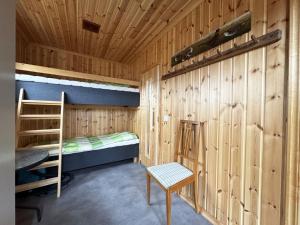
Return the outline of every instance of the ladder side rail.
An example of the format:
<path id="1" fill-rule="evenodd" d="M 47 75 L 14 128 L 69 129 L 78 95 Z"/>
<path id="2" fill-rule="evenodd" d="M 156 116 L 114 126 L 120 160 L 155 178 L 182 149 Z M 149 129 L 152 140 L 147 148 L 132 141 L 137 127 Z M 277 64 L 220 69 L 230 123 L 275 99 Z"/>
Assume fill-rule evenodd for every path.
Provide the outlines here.
<path id="1" fill-rule="evenodd" d="M 63 139 L 63 128 L 64 110 L 64 92 L 62 92 L 61 97 L 61 110 L 60 127 L 59 145 L 59 149 L 58 160 L 59 161 L 58 168 L 58 177 L 57 192 L 57 196 L 59 199 L 61 192 L 61 181 L 62 163 L 62 157 Z"/>
<path id="2" fill-rule="evenodd" d="M 21 88 L 19 94 L 18 105 L 17 109 L 16 122 L 16 133 L 15 148 L 18 148 L 19 142 L 19 133 L 21 124 L 20 115 L 22 114 L 23 106 L 22 108 L 22 103 L 24 96 L 24 90 L 25 89 Z"/>

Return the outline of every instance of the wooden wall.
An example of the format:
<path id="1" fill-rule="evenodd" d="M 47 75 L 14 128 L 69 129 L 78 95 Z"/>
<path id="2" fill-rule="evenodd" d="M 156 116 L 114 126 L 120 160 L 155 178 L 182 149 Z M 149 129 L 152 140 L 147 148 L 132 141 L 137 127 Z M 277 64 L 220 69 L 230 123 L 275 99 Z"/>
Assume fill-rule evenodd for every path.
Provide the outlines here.
<path id="1" fill-rule="evenodd" d="M 290 14 L 289 49 L 289 72 L 288 105 L 288 118 L 287 141 L 287 165 L 286 169 L 287 173 L 286 180 L 286 199 L 285 206 L 286 204 L 285 224 L 298 225 L 300 224 L 300 184 L 300 135 L 300 113 L 299 109 L 300 101 L 300 34 L 300 2 L 297 0 L 290 0 Z"/>
<path id="2" fill-rule="evenodd" d="M 115 107 L 111 107 L 89 106 L 69 105 L 66 107 L 66 111 L 64 123 L 64 137 L 67 138 L 78 136 L 102 135 L 110 133 L 126 131 L 137 132 L 137 119 L 136 114 L 138 109 L 134 108 Z"/>
<path id="3" fill-rule="evenodd" d="M 142 74 L 141 88 L 141 103 L 138 116 L 139 121 L 139 125 L 137 131 L 140 135 L 140 161 L 146 166 L 150 166 L 157 163 L 158 159 L 159 145 L 159 132 L 160 98 L 159 94 L 160 92 L 160 86 L 159 84 L 160 80 L 159 71 L 159 67 L 155 66 L 148 71 Z"/>
<path id="4" fill-rule="evenodd" d="M 26 54 L 26 50 L 28 43 L 28 42 L 21 33 L 18 33 L 19 30 L 17 28 L 16 43 L 16 62 L 25 62 Z"/>
<path id="5" fill-rule="evenodd" d="M 207 214 L 217 222 L 221 224 L 247 224 L 278 225 L 283 219 L 280 212 L 285 210 L 283 180 L 285 132 L 285 106 L 284 108 L 286 78 L 285 74 L 286 66 L 285 62 L 287 14 L 287 0 L 203 0 L 185 17 L 174 26 L 169 26 L 142 51 L 131 62 L 135 76 L 139 76 L 149 69 L 158 64 L 162 75 L 170 69 L 170 58 L 177 51 L 187 46 L 216 28 L 249 10 L 252 12 L 252 28 L 251 32 L 236 39 L 234 43 L 241 43 L 249 40 L 252 33 L 258 36 L 279 28 L 283 31 L 283 36 L 281 41 L 269 46 L 186 74 L 163 82 L 160 88 L 161 92 L 160 139 L 159 163 L 170 162 L 173 158 L 175 146 L 176 133 L 180 119 L 200 120 L 205 122 L 206 152 L 206 168 L 202 168 L 201 174 L 207 175 L 200 178 L 200 186 L 201 204 Z M 219 47 L 223 50 L 233 46 L 233 40 Z M 209 55 L 216 53 L 215 49 L 204 54 Z M 161 121 L 164 116 L 170 117 L 169 121 Z"/>
<path id="6" fill-rule="evenodd" d="M 64 126 L 64 133 L 63 131 L 64 138 L 68 138 L 84 136 L 94 136 L 117 132 L 128 131 L 138 133 L 137 116 L 138 108 L 113 107 L 105 106 L 65 105 Z M 22 122 L 22 129 L 37 129 L 46 128 L 50 129 L 59 128 L 59 123 L 55 120 L 50 120 L 44 121 L 40 120 L 35 122 L 27 121 Z M 59 113 L 59 108 L 55 107 L 27 107 L 23 109 L 25 114 L 55 114 Z M 21 138 L 21 147 L 31 143 L 50 142 L 48 141 L 57 140 L 57 135 L 48 135 L 46 136 L 37 136 Z"/>
<path id="7" fill-rule="evenodd" d="M 33 43 L 28 43 L 24 51 L 22 43 L 18 41 L 21 38 L 17 38 L 17 50 L 16 54 L 17 62 L 21 62 L 31 64 L 56 68 L 86 73 L 97 74 L 99 75 L 132 80 L 138 80 L 134 76 L 129 66 L 125 64 L 121 63 L 94 57 L 87 55 L 81 54 L 74 52 L 37 44 Z"/>

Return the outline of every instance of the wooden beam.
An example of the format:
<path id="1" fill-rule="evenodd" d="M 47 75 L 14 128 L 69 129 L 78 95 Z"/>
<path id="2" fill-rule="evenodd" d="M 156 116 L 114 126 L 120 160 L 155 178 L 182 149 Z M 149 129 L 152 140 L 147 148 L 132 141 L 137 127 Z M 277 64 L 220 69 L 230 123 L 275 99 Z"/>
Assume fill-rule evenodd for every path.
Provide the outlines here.
<path id="1" fill-rule="evenodd" d="M 78 72 L 72 71 L 53 68 L 28 64 L 20 63 L 16 63 L 16 71 L 19 72 L 34 74 L 43 74 L 50 75 L 55 77 L 64 78 L 72 78 L 84 80 L 88 80 L 101 82 L 105 83 L 122 84 L 131 86 L 135 87 L 139 87 L 140 86 L 140 82 L 136 81 L 110 77 L 92 74 Z"/>
<path id="2" fill-rule="evenodd" d="M 243 54 L 256 49 L 269 45 L 278 41 L 281 39 L 282 34 L 281 30 L 275 30 L 275 31 L 268 33 L 257 38 L 253 37 L 252 35 L 252 40 L 242 44 L 238 46 L 236 44 L 234 47 L 224 51 L 225 52 L 220 52 L 220 51 L 216 54 L 207 58 L 203 58 L 203 59 L 195 63 L 181 69 L 170 72 L 162 76 L 162 80 L 166 80 L 197 69 L 216 63 L 227 59 L 230 58 Z"/>

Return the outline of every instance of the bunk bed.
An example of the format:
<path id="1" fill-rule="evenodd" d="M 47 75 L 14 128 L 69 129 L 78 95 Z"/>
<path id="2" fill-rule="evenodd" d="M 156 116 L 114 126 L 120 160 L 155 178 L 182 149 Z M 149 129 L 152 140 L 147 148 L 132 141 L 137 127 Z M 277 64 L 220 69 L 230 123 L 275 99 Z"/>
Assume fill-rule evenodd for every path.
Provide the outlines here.
<path id="1" fill-rule="evenodd" d="M 24 90 L 24 97 L 28 100 L 58 101 L 59 93 L 63 92 L 65 96 L 65 104 L 114 106 L 129 107 L 139 107 L 140 101 L 139 82 L 128 80 L 98 76 L 82 73 L 32 65 L 16 63 L 16 97 L 20 90 Z M 118 133 L 91 137 L 75 137 L 71 139 L 67 139 L 63 141 L 62 156 L 62 171 L 65 172 L 84 168 L 138 157 L 139 151 L 139 141 L 138 136 L 130 132 L 122 132 Z M 57 150 L 49 148 L 50 155 L 55 156 Z M 35 145 L 34 143 L 25 147 L 29 148 Z"/>
<path id="2" fill-rule="evenodd" d="M 26 70 L 22 70 L 20 64 L 16 73 L 16 100 L 22 87 L 26 92 L 26 98 L 30 100 L 39 100 L 41 99 L 51 101 L 56 101 L 60 99 L 58 93 L 64 92 L 66 96 L 65 101 L 66 104 L 75 104 L 98 105 L 117 106 L 134 107 L 138 107 L 140 102 L 140 95 L 137 82 L 128 81 L 123 79 L 104 79 L 104 81 L 113 82 L 115 83 L 96 83 L 94 80 L 101 82 L 103 80 L 93 76 L 93 82 L 86 81 L 89 78 L 88 74 L 80 73 L 81 80 L 79 81 L 78 80 L 62 79 L 64 76 L 63 70 L 48 68 L 52 71 L 51 77 L 40 76 L 34 73 L 30 72 L 30 68 L 35 68 L 34 72 L 39 70 L 35 69 L 41 66 L 32 66 Z M 57 70 L 57 74 L 62 74 L 53 78 L 54 74 L 56 70 Z M 41 70 L 46 72 L 47 74 L 48 70 Z M 74 72 L 77 76 L 78 79 L 78 73 Z M 86 80 L 82 81 L 82 78 Z"/>

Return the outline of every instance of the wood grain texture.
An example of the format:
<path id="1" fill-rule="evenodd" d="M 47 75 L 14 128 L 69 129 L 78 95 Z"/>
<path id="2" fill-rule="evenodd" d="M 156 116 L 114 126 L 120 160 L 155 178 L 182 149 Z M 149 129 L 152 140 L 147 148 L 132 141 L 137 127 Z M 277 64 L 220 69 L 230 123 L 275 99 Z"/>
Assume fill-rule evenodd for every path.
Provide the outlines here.
<path id="1" fill-rule="evenodd" d="M 300 52 L 299 19 L 300 6 L 298 0 L 191 0 L 187 1 L 175 0 L 148 0 L 135 1 L 121 0 L 113 1 L 79 0 L 61 1 L 45 0 L 40 1 L 28 0 L 20 0 L 17 6 L 17 40 L 16 58 L 20 62 L 106 76 L 135 80 L 144 80 L 148 71 L 158 64 L 160 75 L 191 64 L 192 59 L 171 68 L 170 59 L 174 54 L 207 34 L 211 31 L 250 10 L 252 14 L 252 29 L 249 33 L 198 56 L 194 59 L 202 59 L 203 55 L 207 57 L 216 53 L 216 49 L 223 51 L 233 46 L 233 43 L 241 43 L 249 40 L 252 34 L 259 36 L 276 29 L 281 29 L 283 36 L 280 42 L 185 74 L 185 75 L 155 84 L 160 96 L 152 101 L 159 101 L 159 108 L 155 109 L 159 122 L 159 129 L 152 134 L 158 136 L 157 154 L 150 154 L 150 158 L 142 156 L 140 160 L 146 165 L 172 161 L 175 149 L 179 119 L 199 120 L 205 123 L 204 137 L 206 150 L 199 160 L 199 203 L 205 210 L 204 215 L 221 224 L 257 225 L 300 224 L 300 196 L 299 111 L 300 87 L 299 73 L 300 69 L 299 56 Z M 133 131 L 141 135 L 141 143 L 145 142 L 145 114 L 142 106 L 147 104 L 142 96 L 141 110 L 87 106 L 66 106 L 64 137 L 70 137 L 88 135 L 96 135 L 125 130 Z M 87 33 L 81 29 L 81 19 L 88 19 L 101 24 L 101 31 L 99 35 Z M 186 187 L 181 194 L 191 203 L 193 199 L 192 187 Z M 56 122 L 52 120 L 42 123 L 38 120 L 34 126 L 56 128 Z M 47 141 L 39 137 L 29 137 L 29 141 Z M 290 20 L 289 41 L 286 35 L 288 18 Z M 144 84 L 140 93 L 145 94 Z M 289 55 L 287 55 L 287 43 L 289 43 Z M 285 129 L 285 119 L 287 119 L 287 133 Z M 31 126 L 25 121 L 23 126 Z M 114 62 L 121 61 L 129 64 Z"/>
<path id="2" fill-rule="evenodd" d="M 290 3 L 290 11 L 289 50 L 289 73 L 288 106 L 287 147 L 287 158 L 286 171 L 287 175 L 285 178 L 286 195 L 285 208 L 282 212 L 283 217 L 282 224 L 291 224 L 300 225 L 300 215 L 299 211 L 300 207 L 300 197 L 299 199 L 300 191 L 300 153 L 300 113 L 299 109 L 300 101 L 300 30 L 300 2 L 296 0 L 292 0 Z"/>
<path id="3" fill-rule="evenodd" d="M 262 224 L 266 225 L 280 224 L 281 217 L 281 211 L 284 207 L 282 194 L 283 190 L 282 182 L 284 159 L 282 158 L 284 146 L 284 93 L 286 81 L 285 70 L 286 29 L 287 23 L 286 0 L 270 1 L 205 0 L 200 2 L 181 20 L 166 31 L 159 35 L 131 60 L 134 76 L 139 76 L 156 64 L 160 65 L 160 73 L 163 74 L 174 69 L 170 65 L 170 59 L 172 55 L 218 27 L 249 10 L 252 12 L 252 31 L 218 47 L 221 51 L 233 47 L 233 43 L 242 43 L 250 39 L 251 34 L 258 36 L 279 28 L 283 32 L 282 40 L 269 46 L 193 71 L 189 72 L 184 75 L 161 82 L 160 88 L 161 92 L 161 119 L 168 115 L 169 121 L 161 120 L 160 131 L 159 163 L 164 163 L 172 161 L 175 148 L 177 127 L 180 119 L 186 119 L 197 120 L 205 122 L 205 139 L 206 153 L 199 163 L 201 167 L 199 181 L 200 201 L 208 215 L 222 224 Z M 186 195 L 188 199 L 193 200 L 191 188 L 186 188 L 182 193 Z M 196 57 L 197 59 L 217 53 L 215 49 Z M 174 67 L 178 69 L 191 64 L 192 59 Z M 205 173 L 206 177 L 202 177 L 201 173 Z"/>
<path id="4" fill-rule="evenodd" d="M 40 1 L 30 0 L 21 0 L 17 2 L 17 11 L 16 13 L 17 25 L 28 38 L 32 42 L 74 51 L 99 57 L 103 57 L 117 61 L 124 60 L 133 46 L 137 46 L 137 42 L 147 40 L 149 36 L 148 31 L 158 31 L 163 29 L 171 19 L 175 17 L 185 5 L 196 0 L 190 0 L 186 1 L 178 0 L 173 1 L 169 0 L 140 0 L 136 1 L 122 0 L 61 0 L 57 1 L 51 0 L 44 0 Z M 100 25 L 100 32 L 96 34 L 82 29 L 82 19 L 89 20 Z"/>
<path id="5" fill-rule="evenodd" d="M 67 138 L 78 136 L 101 135 L 110 133 L 117 132 L 127 131 L 136 132 L 136 115 L 137 109 L 132 108 L 132 109 L 117 107 L 107 107 L 89 106 L 91 107 L 83 106 L 79 106 L 67 105 L 66 107 L 65 118 L 64 137 Z"/>
<path id="6" fill-rule="evenodd" d="M 51 67 L 39 66 L 30 64 L 20 63 L 16 62 L 16 72 L 21 73 L 32 75 L 38 74 L 38 75 L 47 77 L 68 79 L 75 80 L 88 81 L 102 83 L 107 83 L 123 85 L 131 86 L 139 88 L 140 82 L 132 80 L 123 79 L 110 77 L 108 76 L 104 76 L 86 73 L 82 73 L 68 70 L 64 70 Z"/>
<path id="7" fill-rule="evenodd" d="M 61 69 L 79 72 L 92 74 L 111 77 L 124 79 L 135 80 L 139 80 L 139 77 L 133 77 L 132 69 L 128 65 L 87 55 L 74 52 L 51 47 L 42 45 L 24 42 L 24 40 L 20 38 L 17 38 L 17 46 L 16 58 L 18 62 Z"/>
<path id="8" fill-rule="evenodd" d="M 102 135 L 115 132 L 130 131 L 139 134 L 137 123 L 138 122 L 137 115 L 138 109 L 134 108 L 111 107 L 93 106 L 71 105 L 65 105 L 64 114 L 64 119 L 63 138 L 69 138 L 81 136 L 87 136 Z M 44 121 L 38 120 L 34 122 L 25 120 L 23 121 L 21 129 L 54 129 L 59 128 L 59 122 L 56 120 L 48 120 Z M 24 108 L 24 114 L 57 114 L 59 111 L 58 107 L 46 107 L 28 106 Z M 31 143 L 46 143 L 53 140 L 57 140 L 57 136 L 53 135 L 42 137 L 35 136 L 29 137 L 25 137 L 20 140 L 20 146 L 24 146 Z"/>
<path id="9" fill-rule="evenodd" d="M 142 75 L 141 90 L 141 103 L 138 114 L 140 130 L 140 136 L 141 140 L 140 145 L 140 161 L 142 161 L 145 166 L 157 165 L 158 161 L 159 143 L 159 138 L 160 104 L 160 86 L 159 84 L 160 80 L 159 71 L 159 67 L 157 66 L 147 71 Z"/>

